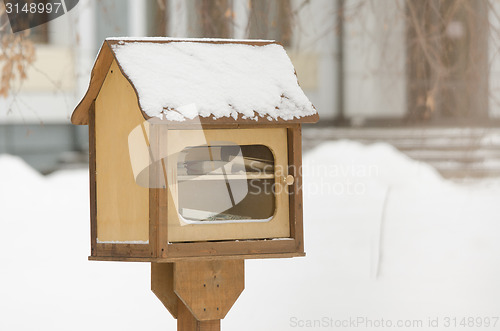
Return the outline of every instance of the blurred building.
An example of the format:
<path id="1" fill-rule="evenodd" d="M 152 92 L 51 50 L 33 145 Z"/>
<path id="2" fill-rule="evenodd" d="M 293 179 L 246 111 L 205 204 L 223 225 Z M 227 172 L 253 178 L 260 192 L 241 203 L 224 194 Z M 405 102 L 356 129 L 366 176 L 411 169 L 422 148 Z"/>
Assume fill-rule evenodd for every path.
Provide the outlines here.
<path id="1" fill-rule="evenodd" d="M 348 127 L 385 126 L 495 126 L 500 115 L 500 100 L 498 96 L 500 65 L 497 54 L 500 38 L 496 30 L 500 28 L 497 12 L 500 8 L 498 2 L 483 0 L 464 2 L 442 0 L 272 0 L 82 0 L 72 11 L 32 31 L 32 38 L 36 43 L 36 62 L 30 67 L 27 80 L 15 88 L 9 99 L 0 99 L 0 152 L 20 155 L 39 170 L 46 172 L 78 162 L 87 149 L 86 127 L 71 126 L 69 119 L 72 111 L 86 90 L 94 59 L 103 40 L 112 36 L 139 36 L 204 37 L 276 39 L 286 47 L 295 65 L 300 84 L 320 113 L 322 126 L 329 128 L 340 125 Z"/>

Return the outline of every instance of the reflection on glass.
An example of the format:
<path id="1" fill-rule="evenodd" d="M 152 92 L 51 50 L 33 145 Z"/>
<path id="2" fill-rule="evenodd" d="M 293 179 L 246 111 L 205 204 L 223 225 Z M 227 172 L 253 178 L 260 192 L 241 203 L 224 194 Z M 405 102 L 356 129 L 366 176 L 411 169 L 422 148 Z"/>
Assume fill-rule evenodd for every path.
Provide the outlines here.
<path id="1" fill-rule="evenodd" d="M 275 201 L 272 187 L 274 183 L 274 156 L 268 147 L 261 145 L 239 145 L 223 143 L 209 145 L 190 147 L 185 148 L 178 156 L 177 169 L 178 195 L 178 210 L 183 219 L 189 222 L 245 222 L 270 220 L 275 211 Z"/>

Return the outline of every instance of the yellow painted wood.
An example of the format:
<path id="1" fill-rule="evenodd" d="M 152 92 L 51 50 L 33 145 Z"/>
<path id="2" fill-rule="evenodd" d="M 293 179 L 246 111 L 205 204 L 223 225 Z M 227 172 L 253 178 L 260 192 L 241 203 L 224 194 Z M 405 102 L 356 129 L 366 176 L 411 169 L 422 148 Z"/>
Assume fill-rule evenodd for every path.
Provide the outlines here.
<path id="1" fill-rule="evenodd" d="M 273 152 L 275 161 L 275 183 L 276 187 L 275 206 L 275 212 L 271 220 L 267 222 L 228 223 L 220 224 L 187 224 L 180 218 L 176 207 L 168 208 L 168 242 L 219 240 L 244 239 L 280 238 L 286 238 L 290 236 L 289 212 L 289 200 L 287 184 L 283 182 L 283 177 L 287 177 L 288 162 L 287 139 L 287 130 L 283 128 L 264 128 L 260 129 L 229 129 L 195 130 L 168 130 L 166 149 L 169 155 L 167 159 L 167 170 L 169 181 L 169 206 L 178 206 L 177 162 L 176 154 L 187 147 L 206 144 L 208 142 L 214 142 L 218 145 L 230 144 L 247 145 L 265 145 Z M 218 197 L 211 196 L 203 197 L 198 195 L 193 195 L 193 199 L 213 199 Z"/>
<path id="2" fill-rule="evenodd" d="M 95 103 L 96 133 L 96 167 L 97 231 L 97 242 L 147 242 L 149 238 L 149 189 L 136 184 L 129 154 L 129 134 L 139 126 L 140 137 L 144 138 L 140 125 L 144 120 L 138 107 L 138 103 L 135 92 L 126 79 L 121 73 L 115 61 L 113 61 Z M 147 154 L 135 157 L 146 158 Z"/>

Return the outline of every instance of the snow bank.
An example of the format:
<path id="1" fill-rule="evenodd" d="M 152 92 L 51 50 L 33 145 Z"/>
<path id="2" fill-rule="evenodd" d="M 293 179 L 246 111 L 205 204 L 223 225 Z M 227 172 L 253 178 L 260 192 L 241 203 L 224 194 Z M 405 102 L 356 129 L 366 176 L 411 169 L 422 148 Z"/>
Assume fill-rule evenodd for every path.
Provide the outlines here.
<path id="1" fill-rule="evenodd" d="M 280 119 L 288 120 L 315 114 L 316 111 L 298 84 L 293 66 L 282 46 L 275 44 L 260 46 L 254 46 L 243 44 L 219 44 L 175 41 L 167 43 L 124 42 L 113 45 L 118 62 L 137 90 L 141 107 L 150 117 L 159 117 L 174 121 L 182 121 L 196 116 L 217 118 L 230 117 L 237 118 L 239 114 L 243 117 L 258 120 L 261 116 L 273 120 Z"/>
<path id="2" fill-rule="evenodd" d="M 39 182 L 43 180 L 43 176 L 24 162 L 20 157 L 18 157 L 6 154 L 0 154 L 0 183 L 2 183 L 2 186 L 10 185 L 23 184 L 31 182 Z"/>
<path id="3" fill-rule="evenodd" d="M 428 317 L 461 316 L 497 316 L 500 306 L 500 259 L 500 189 L 498 185 L 465 187 L 445 182 L 427 165 L 414 162 L 387 145 L 364 146 L 353 142 L 326 143 L 305 156 L 304 180 L 307 184 L 304 199 L 306 258 L 271 260 L 250 260 L 246 262 L 246 288 L 222 324 L 222 330 L 296 330 L 299 322 L 315 321 L 323 318 L 337 320 L 361 317 L 390 320 L 407 319 L 428 321 Z M 88 177 L 85 171 L 63 172 L 38 180 L 31 178 L 33 171 L 13 157 L 0 157 L 0 170 L 10 169 L 10 176 L 19 179 L 0 186 L 0 269 L 0 330 L 7 330 L 158 330 L 175 329 L 175 322 L 150 291 L 149 265 L 144 263 L 88 262 L 89 244 Z M 330 329 L 326 327 L 308 327 L 312 330 Z M 23 193 L 15 187 L 30 187 Z M 327 168 L 330 172 L 326 174 L 319 168 Z"/>
<path id="4" fill-rule="evenodd" d="M 292 260 L 269 260 L 247 261 L 246 289 L 223 325 L 235 329 L 248 325 L 245 329 L 274 330 L 296 330 L 300 324 L 306 325 L 316 323 L 316 327 L 303 327 L 312 330 L 334 329 L 351 331 L 353 327 L 331 327 L 331 321 L 343 321 L 360 317 L 375 320 L 420 320 L 427 324 L 430 318 L 440 317 L 440 326 L 434 330 L 446 329 L 443 324 L 444 317 L 458 317 L 496 315 L 500 305 L 500 286 L 496 280 L 500 275 L 500 265 L 496 262 L 500 257 L 500 186 L 476 188 L 462 187 L 443 180 L 431 166 L 411 160 L 390 146 L 383 144 L 367 146 L 348 141 L 324 143 L 304 157 L 304 177 L 305 187 L 304 206 L 306 258 Z M 424 327 L 404 328 L 410 330 L 431 329 L 424 323 Z M 376 329 L 360 325 L 359 328 Z M 382 330 L 398 329 L 378 327 Z M 482 330 L 471 326 L 470 330 Z"/>
<path id="5" fill-rule="evenodd" d="M 310 153 L 304 158 L 304 162 L 306 175 L 321 175 L 338 180 L 354 177 L 358 180 L 371 181 L 375 181 L 383 185 L 393 186 L 434 184 L 442 181 L 440 174 L 431 166 L 425 163 L 416 161 L 399 152 L 393 146 L 383 143 L 379 143 L 368 146 L 347 140 L 324 143 Z"/>

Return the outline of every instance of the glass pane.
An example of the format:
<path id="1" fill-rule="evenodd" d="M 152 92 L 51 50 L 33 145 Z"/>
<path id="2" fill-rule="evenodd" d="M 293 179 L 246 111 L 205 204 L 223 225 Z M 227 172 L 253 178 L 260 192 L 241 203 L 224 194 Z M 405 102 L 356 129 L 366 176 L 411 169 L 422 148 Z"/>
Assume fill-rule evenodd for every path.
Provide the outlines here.
<path id="1" fill-rule="evenodd" d="M 274 155 L 268 147 L 261 145 L 237 145 L 226 142 L 222 143 L 202 146 L 188 147 L 179 153 L 177 167 L 178 199 L 178 213 L 187 222 L 240 222 L 267 221 L 271 219 L 275 209 L 275 199 L 273 191 L 274 181 Z"/>

